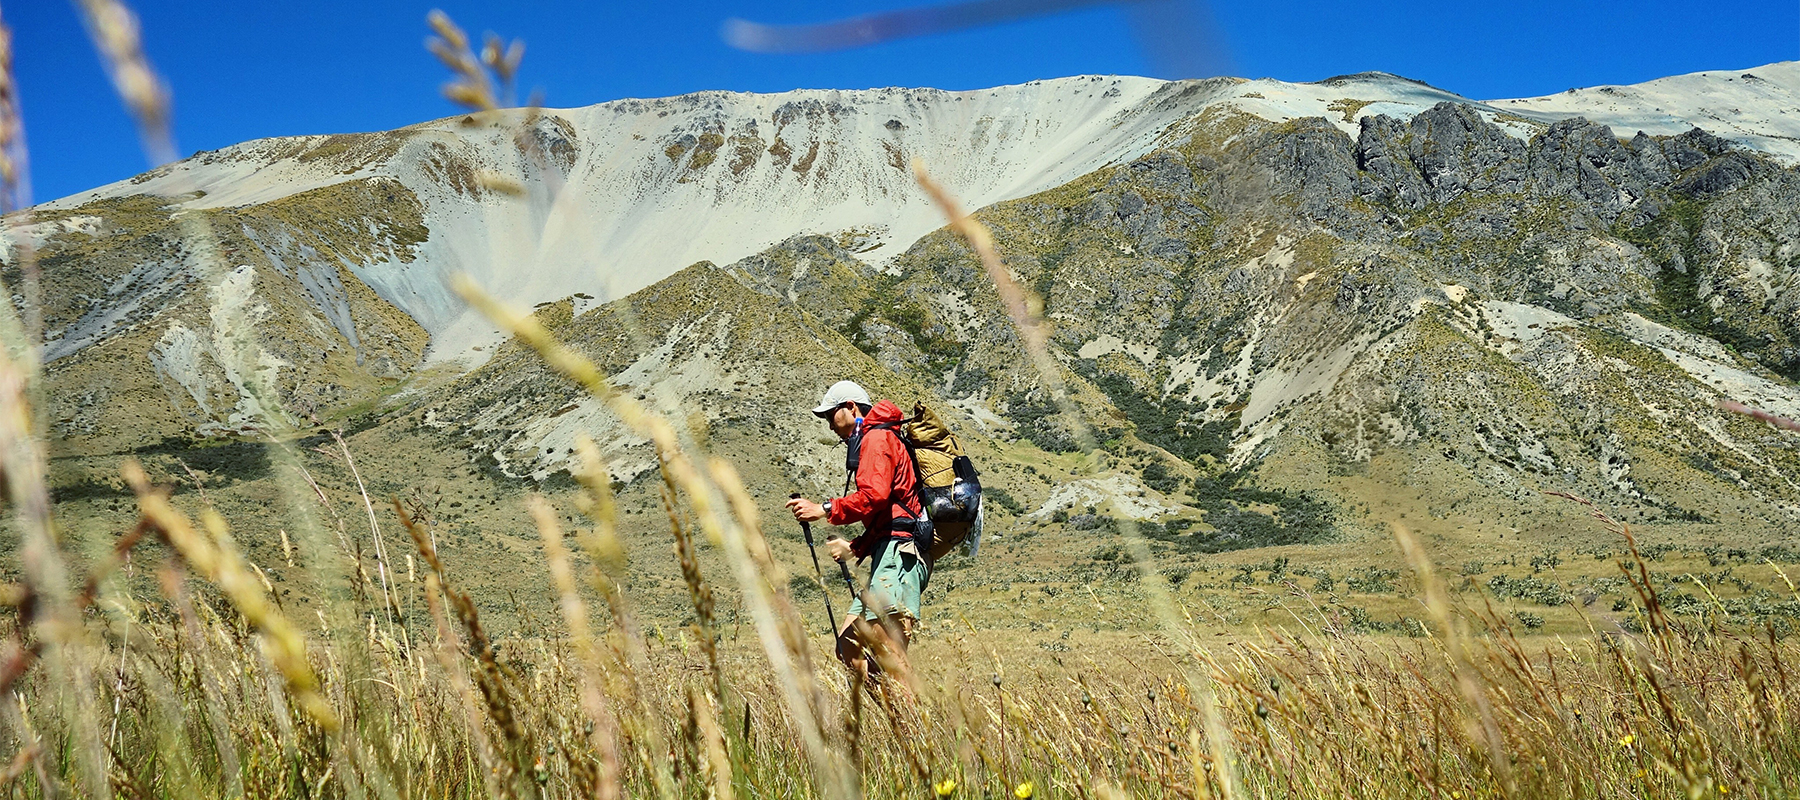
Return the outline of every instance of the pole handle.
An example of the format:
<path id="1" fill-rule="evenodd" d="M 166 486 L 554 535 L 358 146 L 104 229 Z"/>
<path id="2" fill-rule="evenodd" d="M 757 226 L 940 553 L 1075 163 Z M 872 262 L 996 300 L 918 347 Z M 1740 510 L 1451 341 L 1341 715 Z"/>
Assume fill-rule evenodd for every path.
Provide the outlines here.
<path id="1" fill-rule="evenodd" d="M 800 524 L 805 540 L 810 550 L 814 545 L 814 540 L 811 527 L 809 522 L 801 521 Z M 790 499 L 799 499 L 802 495 L 797 492 L 790 493 Z M 814 557 L 816 561 L 816 553 Z"/>

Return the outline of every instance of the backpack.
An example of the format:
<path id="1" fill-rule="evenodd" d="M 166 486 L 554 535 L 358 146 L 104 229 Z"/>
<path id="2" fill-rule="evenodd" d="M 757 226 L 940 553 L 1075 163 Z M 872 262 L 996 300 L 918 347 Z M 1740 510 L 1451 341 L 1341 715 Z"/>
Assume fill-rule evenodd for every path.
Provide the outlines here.
<path id="1" fill-rule="evenodd" d="M 875 426 L 868 430 L 886 429 L 893 432 L 905 447 L 913 463 L 917 496 L 926 524 L 923 531 L 915 531 L 915 539 L 928 562 L 934 562 L 962 544 L 971 558 L 978 552 L 982 527 L 981 488 L 977 472 L 949 427 L 932 410 L 917 402 L 914 417 L 894 423 Z M 860 435 L 848 447 L 846 493 L 854 479 L 860 455 Z"/>
<path id="2" fill-rule="evenodd" d="M 917 403 L 913 417 L 901 424 L 901 438 L 913 459 L 919 498 L 933 529 L 926 551 L 926 559 L 933 562 L 964 544 L 972 557 L 978 550 L 981 524 L 981 487 L 977 472 L 954 434 L 938 415 L 922 403 Z"/>

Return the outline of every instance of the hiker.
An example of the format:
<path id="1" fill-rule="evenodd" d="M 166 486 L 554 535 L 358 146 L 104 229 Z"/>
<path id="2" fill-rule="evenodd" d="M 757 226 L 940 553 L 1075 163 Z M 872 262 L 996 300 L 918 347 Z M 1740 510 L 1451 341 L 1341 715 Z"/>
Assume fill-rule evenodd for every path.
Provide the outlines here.
<path id="1" fill-rule="evenodd" d="M 921 596 L 929 577 L 929 565 L 914 539 L 921 528 L 921 510 L 913 461 L 896 428 L 905 418 L 899 407 L 887 400 L 872 404 L 866 390 L 847 379 L 831 386 L 813 413 L 826 421 L 836 435 L 848 445 L 847 464 L 856 490 L 820 504 L 799 496 L 785 504 L 799 522 L 826 521 L 833 525 L 864 524 L 863 533 L 850 542 L 834 535 L 826 541 L 829 556 L 841 563 L 852 556 L 872 560 L 868 589 L 855 599 L 837 633 L 837 655 L 861 680 L 880 668 L 867 662 L 870 654 L 888 653 L 904 669 L 906 649 L 920 614 Z"/>

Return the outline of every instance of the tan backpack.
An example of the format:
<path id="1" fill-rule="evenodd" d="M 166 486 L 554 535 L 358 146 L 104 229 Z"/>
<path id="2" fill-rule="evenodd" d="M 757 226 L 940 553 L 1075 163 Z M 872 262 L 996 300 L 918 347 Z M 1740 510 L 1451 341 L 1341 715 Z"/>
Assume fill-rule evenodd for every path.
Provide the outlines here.
<path id="1" fill-rule="evenodd" d="M 937 414 L 922 403 L 916 403 L 914 416 L 900 425 L 900 438 L 905 443 L 914 462 L 921 505 L 932 522 L 933 534 L 926 550 L 927 559 L 934 562 L 960 545 L 966 545 L 971 557 L 979 548 L 981 485 L 976 471 L 955 435 Z"/>

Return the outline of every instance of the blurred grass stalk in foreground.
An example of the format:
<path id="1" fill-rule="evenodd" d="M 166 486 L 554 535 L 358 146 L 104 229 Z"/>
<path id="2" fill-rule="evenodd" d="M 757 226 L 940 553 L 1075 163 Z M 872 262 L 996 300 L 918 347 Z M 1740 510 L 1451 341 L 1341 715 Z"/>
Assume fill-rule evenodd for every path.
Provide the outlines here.
<path id="1" fill-rule="evenodd" d="M 822 638 L 807 636 L 782 565 L 759 528 L 761 513 L 729 463 L 712 457 L 659 412 L 615 391 L 592 363 L 463 279 L 458 292 L 655 445 L 665 483 L 665 505 L 704 657 L 647 638 L 625 586 L 629 565 L 600 448 L 583 439 L 574 501 L 590 524 L 568 536 L 544 498 L 527 500 L 547 555 L 546 594 L 557 598 L 564 631 L 499 648 L 436 546 L 432 521 L 392 505 L 427 570 L 402 582 L 379 530 L 387 506 L 360 492 L 369 520 L 375 574 L 365 569 L 363 549 L 290 445 L 296 434 L 272 393 L 255 386 L 301 561 L 329 610 L 299 621 L 210 507 L 182 510 L 133 463 L 124 468 L 141 517 L 98 555 L 75 553 L 57 525 L 46 479 L 34 310 L 6 305 L 0 321 L 0 467 L 25 570 L 20 584 L 0 587 L 0 794 L 10 797 L 676 798 L 978 796 L 1237 798 L 1358 796 L 1368 798 L 1789 796 L 1799 789 L 1800 743 L 1790 716 L 1800 692 L 1788 675 L 1797 647 L 1768 631 L 1669 620 L 1625 526 L 1600 516 L 1630 546 L 1637 634 L 1594 619 L 1589 636 L 1531 650 L 1492 609 L 1464 607 L 1444 590 L 1418 541 L 1395 529 L 1431 619 L 1419 639 L 1344 636 L 1324 618 L 1297 617 L 1300 632 L 1263 631 L 1228 649 L 1203 645 L 1132 526 L 1123 531 L 1142 576 L 1142 597 L 1173 650 L 1166 676 L 1096 663 L 1062 677 L 1036 663 L 1005 663 L 967 637 L 931 637 L 962 666 L 902 691 L 853 691 Z M 154 153 L 166 142 L 166 96 L 143 57 L 128 10 L 109 0 L 83 0 L 91 28 Z M 1071 411 L 1037 300 L 1013 281 L 985 229 L 919 170 L 919 178 L 978 257 L 1058 404 Z M 433 16 L 440 58 L 458 67 L 464 100 L 491 107 L 493 86 L 511 86 L 520 50 L 490 43 L 480 58 L 448 17 Z M 693 554 L 697 535 L 718 550 L 754 625 L 754 647 L 731 647 L 713 629 L 710 580 Z M 140 597 L 119 573 L 149 561 L 156 594 Z M 225 272 L 199 227 L 187 229 L 210 277 Z M 253 328 L 232 325 L 239 356 L 254 354 Z M 425 607 L 432 625 L 415 629 L 406 610 Z M 600 623 L 589 619 L 587 596 L 607 607 Z M 351 445 L 340 438 L 337 456 L 353 471 Z"/>

